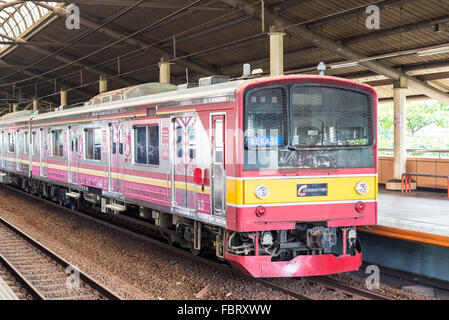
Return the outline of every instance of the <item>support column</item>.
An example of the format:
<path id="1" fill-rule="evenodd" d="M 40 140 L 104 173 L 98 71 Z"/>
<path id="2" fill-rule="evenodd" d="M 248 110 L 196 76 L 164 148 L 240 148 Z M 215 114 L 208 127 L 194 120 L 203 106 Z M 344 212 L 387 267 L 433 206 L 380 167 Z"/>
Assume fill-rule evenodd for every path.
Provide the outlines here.
<path id="1" fill-rule="evenodd" d="M 272 26 L 270 29 L 269 38 L 270 36 L 270 76 L 279 76 L 283 75 L 284 71 L 284 55 L 283 42 L 283 38 L 285 34 L 281 28 Z"/>
<path id="2" fill-rule="evenodd" d="M 65 90 L 61 90 L 60 93 L 60 106 L 66 106 L 67 104 L 67 91 Z"/>
<path id="3" fill-rule="evenodd" d="M 35 98 L 33 100 L 33 110 L 36 111 L 38 110 L 38 100 L 39 99 Z"/>
<path id="4" fill-rule="evenodd" d="M 170 61 L 169 63 L 170 58 L 167 56 L 165 56 L 161 59 L 160 64 L 160 83 L 169 84 L 170 84 Z"/>
<path id="5" fill-rule="evenodd" d="M 99 92 L 100 94 L 106 92 L 107 92 L 107 76 L 106 74 L 102 74 L 100 75 L 99 86 Z"/>
<path id="6" fill-rule="evenodd" d="M 14 103 L 13 106 L 13 112 L 17 112 L 18 111 L 18 107 L 19 107 L 18 103 Z"/>
<path id="7" fill-rule="evenodd" d="M 394 155 L 394 168 L 393 179 L 388 181 L 386 187 L 389 190 L 401 190 L 401 182 L 402 174 L 406 172 L 406 158 L 407 160 L 406 143 L 406 109 L 407 103 L 406 99 L 407 81 L 404 77 L 399 80 L 394 82 Z M 416 184 L 412 185 L 412 189 L 416 189 Z"/>

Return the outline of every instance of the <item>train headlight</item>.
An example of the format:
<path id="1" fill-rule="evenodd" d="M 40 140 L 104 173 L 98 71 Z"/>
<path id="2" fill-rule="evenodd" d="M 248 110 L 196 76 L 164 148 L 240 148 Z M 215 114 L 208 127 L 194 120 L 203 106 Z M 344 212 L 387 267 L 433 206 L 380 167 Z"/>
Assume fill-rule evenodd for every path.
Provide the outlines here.
<path id="1" fill-rule="evenodd" d="M 268 187 L 263 185 L 258 185 L 260 186 L 257 186 L 254 192 L 255 192 L 255 194 L 258 198 L 263 200 L 269 196 L 269 189 Z"/>
<path id="2" fill-rule="evenodd" d="M 355 188 L 356 192 L 361 195 L 366 195 L 369 191 L 369 186 L 366 182 L 362 181 L 358 183 L 357 184 Z"/>

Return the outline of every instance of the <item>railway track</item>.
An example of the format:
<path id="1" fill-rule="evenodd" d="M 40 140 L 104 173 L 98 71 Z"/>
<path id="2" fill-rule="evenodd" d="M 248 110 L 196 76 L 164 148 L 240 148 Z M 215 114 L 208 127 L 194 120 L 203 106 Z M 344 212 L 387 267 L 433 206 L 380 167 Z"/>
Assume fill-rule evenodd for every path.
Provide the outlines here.
<path id="1" fill-rule="evenodd" d="M 0 277 L 10 288 L 19 300 L 40 300 L 42 299 L 39 293 L 35 289 L 34 287 L 30 285 L 28 281 L 24 280 L 20 273 L 15 270 L 17 269 L 13 266 L 0 254 Z"/>
<path id="2" fill-rule="evenodd" d="M 0 264 L 9 278 L 14 278 L 21 288 L 19 290 L 26 299 L 41 300 L 115 300 L 120 299 L 119 297 L 82 272 L 71 266 L 68 262 L 32 238 L 22 231 L 5 220 L 0 217 Z"/>
<path id="3" fill-rule="evenodd" d="M 365 300 L 396 300 L 392 298 L 372 291 L 349 285 L 343 282 L 333 279 L 333 278 L 321 276 L 322 277 L 315 277 L 310 280 L 314 281 L 332 290 L 336 290 L 340 291 L 349 297 L 358 298 Z"/>
<path id="4" fill-rule="evenodd" d="M 154 234 L 154 226 L 134 218 L 125 216 L 117 216 L 110 214 L 97 214 L 80 212 L 60 205 L 49 200 L 40 198 L 10 186 L 0 184 L 1 188 L 23 195 L 34 200 L 39 200 L 70 214 L 80 216 L 130 235 L 155 245 L 179 255 L 224 271 L 236 274 L 250 281 L 256 282 L 264 286 L 283 293 L 299 300 L 318 300 L 317 296 L 306 292 L 299 291 L 288 286 L 282 285 L 268 279 L 264 279 L 254 278 L 230 267 L 229 265 L 199 256 L 195 256 L 183 249 L 171 246 L 164 242 L 148 236 L 150 233 Z M 360 288 L 352 286 L 328 277 L 323 276 L 319 277 L 306 278 L 312 283 L 319 284 L 329 290 L 341 292 L 347 297 L 368 300 L 394 300 L 393 298 Z"/>

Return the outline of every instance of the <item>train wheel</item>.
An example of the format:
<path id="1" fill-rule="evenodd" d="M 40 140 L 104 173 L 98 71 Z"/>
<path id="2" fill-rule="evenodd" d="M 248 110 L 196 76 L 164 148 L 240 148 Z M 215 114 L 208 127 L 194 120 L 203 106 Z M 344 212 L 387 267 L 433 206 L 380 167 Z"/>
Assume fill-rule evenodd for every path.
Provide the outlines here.
<path id="1" fill-rule="evenodd" d="M 79 203 L 78 199 L 71 199 L 70 202 L 70 208 L 75 211 L 77 211 L 79 207 Z"/>
<path id="2" fill-rule="evenodd" d="M 63 207 L 64 201 L 65 194 L 64 196 L 63 192 L 60 191 L 59 194 L 58 198 L 57 201 L 58 199 L 58 203 L 61 207 L 62 205 Z"/>
<path id="3" fill-rule="evenodd" d="M 169 246 L 173 246 L 174 244 L 174 240 L 172 236 L 172 234 L 169 234 L 167 238 L 167 244 L 168 242 Z"/>
<path id="4" fill-rule="evenodd" d="M 207 250 L 207 248 L 198 249 L 200 250 L 194 248 L 193 244 L 192 244 L 189 249 L 190 249 L 191 253 L 196 256 L 204 256 L 206 254 Z"/>

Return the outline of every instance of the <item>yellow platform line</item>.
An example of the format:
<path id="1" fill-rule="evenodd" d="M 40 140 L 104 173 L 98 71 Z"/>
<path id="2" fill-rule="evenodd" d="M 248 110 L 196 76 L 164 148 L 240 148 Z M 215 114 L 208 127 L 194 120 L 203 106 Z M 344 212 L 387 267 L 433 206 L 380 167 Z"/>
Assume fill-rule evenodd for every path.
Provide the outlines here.
<path id="1" fill-rule="evenodd" d="M 384 226 L 376 225 L 374 226 L 369 226 L 369 230 L 365 227 L 358 227 L 357 230 L 361 232 L 367 233 L 398 239 L 415 242 L 427 244 L 435 245 L 443 247 L 449 247 L 449 237 L 427 233 L 408 230 Z"/>

